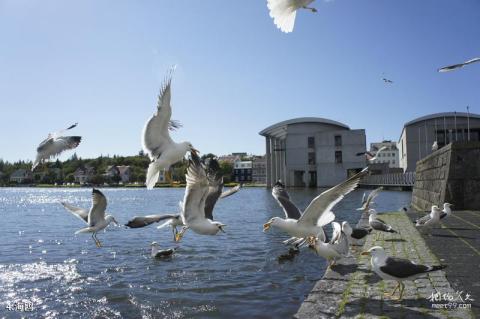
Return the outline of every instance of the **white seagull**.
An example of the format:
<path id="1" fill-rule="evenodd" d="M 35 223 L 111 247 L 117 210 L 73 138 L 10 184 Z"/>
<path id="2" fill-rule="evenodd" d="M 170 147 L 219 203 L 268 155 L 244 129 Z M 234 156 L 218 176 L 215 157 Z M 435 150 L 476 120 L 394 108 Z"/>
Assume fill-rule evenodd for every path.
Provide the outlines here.
<path id="1" fill-rule="evenodd" d="M 444 203 L 444 207 L 440 215 L 440 218 L 441 220 L 445 218 L 450 216 L 452 213 L 451 207 L 453 206 L 452 204 L 448 203 Z"/>
<path id="2" fill-rule="evenodd" d="M 305 239 L 310 236 L 319 237 L 320 241 L 324 241 L 326 236 L 322 227 L 335 220 L 335 216 L 331 209 L 349 193 L 357 187 L 361 178 L 367 174 L 367 167 L 360 172 L 349 178 L 343 182 L 325 191 L 313 199 L 298 220 L 289 216 L 297 216 L 294 212 L 294 208 L 290 208 L 287 212 L 285 208 L 287 218 L 273 217 L 268 222 L 263 225 L 263 230 L 266 231 L 272 226 L 278 227 L 293 237 Z"/>
<path id="3" fill-rule="evenodd" d="M 377 158 L 380 153 L 387 149 L 387 146 L 383 146 L 375 153 L 373 153 L 368 151 L 364 152 L 360 152 L 355 155 L 358 156 L 365 155 L 366 158 L 369 163 L 373 163 Z"/>
<path id="4" fill-rule="evenodd" d="M 416 227 L 431 227 L 439 223 L 441 211 L 440 210 L 437 205 L 433 205 L 431 208 L 431 213 L 417 220 L 416 221 Z"/>
<path id="5" fill-rule="evenodd" d="M 166 170 L 168 175 L 170 166 L 182 160 L 188 151 L 195 153 L 196 151 L 190 142 L 177 143 L 172 140 L 168 131 L 180 127 L 179 123 L 171 120 L 171 115 L 172 111 L 170 102 L 171 98 L 171 83 L 174 66 L 167 77 L 161 89 L 158 97 L 157 112 L 152 115 L 146 123 L 143 130 L 142 139 L 143 150 L 146 152 L 151 160 L 147 173 L 146 182 L 147 189 L 152 189 L 155 185 L 158 179 L 160 170 Z"/>
<path id="6" fill-rule="evenodd" d="M 438 69 L 438 72 L 447 72 L 455 70 L 463 67 L 469 64 L 475 63 L 480 61 L 480 58 L 474 58 L 468 61 L 458 64 L 451 65 Z"/>
<path id="7" fill-rule="evenodd" d="M 342 221 L 342 231 L 346 234 L 348 241 L 349 244 L 353 246 L 359 246 L 364 244 L 364 241 L 368 235 L 372 232 L 372 228 L 358 228 L 356 227 L 352 228 L 348 222 L 344 221 L 343 223 Z"/>
<path id="8" fill-rule="evenodd" d="M 362 252 L 361 255 L 371 255 L 371 260 L 372 270 L 384 280 L 393 280 L 397 281 L 397 285 L 392 292 L 392 293 L 387 296 L 393 297 L 396 290 L 400 287 L 399 293 L 400 293 L 398 300 L 402 300 L 403 292 L 405 287 L 402 281 L 409 280 L 413 280 L 422 275 L 430 272 L 444 269 L 447 267 L 442 265 L 438 266 L 430 266 L 417 264 L 410 260 L 392 257 L 388 257 L 382 246 L 375 246 L 366 251 Z"/>
<path id="9" fill-rule="evenodd" d="M 196 153 L 192 151 L 189 161 L 186 177 L 186 187 L 181 214 L 182 221 L 185 226 L 182 229 L 176 236 L 176 241 L 181 240 L 186 230 L 190 229 L 199 234 L 204 235 L 215 235 L 220 231 L 224 232 L 223 228 L 227 225 L 217 221 L 213 221 L 213 209 L 215 205 L 222 193 L 223 183 L 223 178 L 219 171 L 219 167 L 218 163 L 215 159 L 211 159 L 206 166 L 201 163 L 200 159 Z"/>
<path id="10" fill-rule="evenodd" d="M 362 205 L 361 207 L 356 209 L 358 211 L 363 211 L 368 212 L 369 208 L 370 210 L 370 205 L 374 204 L 374 200 L 379 194 L 383 189 L 383 187 L 379 187 L 374 190 L 370 192 L 366 199 L 365 198 L 365 192 L 362 199 Z"/>
<path id="11" fill-rule="evenodd" d="M 433 145 L 432 143 L 432 149 L 431 147 L 432 151 L 434 151 L 438 150 L 438 146 L 439 148 L 437 141 L 434 141 Z"/>
<path id="12" fill-rule="evenodd" d="M 176 249 L 174 248 L 164 249 L 160 250 L 160 247 L 158 243 L 154 241 L 154 242 L 151 243 L 151 256 L 154 258 L 158 258 L 158 259 L 171 257 L 174 253 Z"/>
<path id="13" fill-rule="evenodd" d="M 75 216 L 81 219 L 88 224 L 88 227 L 79 230 L 74 234 L 85 233 L 92 233 L 92 237 L 95 242 L 97 247 L 101 247 L 102 246 L 96 235 L 96 233 L 104 229 L 112 222 L 118 225 L 117 221 L 115 219 L 112 215 L 105 215 L 105 211 L 107 206 L 107 200 L 103 193 L 96 189 L 92 189 L 92 206 L 89 210 L 74 206 L 64 202 L 61 202 L 62 205 Z"/>
<path id="14" fill-rule="evenodd" d="M 315 8 L 307 6 L 315 0 L 267 0 L 267 6 L 269 10 L 269 14 L 271 18 L 273 18 L 274 23 L 282 32 L 289 33 L 293 31 L 295 20 L 297 10 L 302 8 L 309 10 L 313 12 L 318 12 Z"/>
<path id="15" fill-rule="evenodd" d="M 329 263 L 328 267 L 334 266 L 337 260 L 348 255 L 348 241 L 347 236 L 342 230 L 341 225 L 337 222 L 332 222 L 333 231 L 332 233 L 332 237 L 330 241 L 324 240 L 323 241 L 314 236 L 309 236 L 307 239 L 310 248 L 314 249 L 317 255 L 324 257 Z"/>
<path id="16" fill-rule="evenodd" d="M 66 131 L 72 129 L 76 127 L 78 123 L 76 123 L 63 130 L 54 133 L 50 133 L 46 139 L 40 143 L 37 149 L 37 155 L 35 160 L 32 166 L 31 171 L 33 171 L 38 165 L 46 160 L 57 156 L 63 152 L 63 151 L 76 148 L 81 142 L 81 136 L 61 136 Z"/>

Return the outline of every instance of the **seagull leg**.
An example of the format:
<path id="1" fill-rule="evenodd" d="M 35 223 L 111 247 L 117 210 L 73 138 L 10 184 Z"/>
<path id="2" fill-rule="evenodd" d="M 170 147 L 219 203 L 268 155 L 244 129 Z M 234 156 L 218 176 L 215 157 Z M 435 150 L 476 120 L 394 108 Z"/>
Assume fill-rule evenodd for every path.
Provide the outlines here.
<path id="1" fill-rule="evenodd" d="M 403 293 L 405 288 L 405 286 L 401 281 L 400 283 L 401 287 L 400 294 L 398 300 L 401 301 L 403 297 Z"/>
<path id="2" fill-rule="evenodd" d="M 96 242 L 97 247 L 100 247 L 98 248 L 102 247 L 102 244 L 101 243 L 96 236 L 96 233 L 94 233 L 94 238 Z"/>
<path id="3" fill-rule="evenodd" d="M 384 296 L 391 297 L 394 295 L 395 291 L 399 288 L 400 284 L 400 282 L 397 282 L 397 284 L 394 289 L 391 293 L 384 293 Z"/>
<path id="4" fill-rule="evenodd" d="M 287 245 L 298 239 L 297 237 L 292 237 L 288 239 L 284 241 L 283 240 L 283 244 Z"/>

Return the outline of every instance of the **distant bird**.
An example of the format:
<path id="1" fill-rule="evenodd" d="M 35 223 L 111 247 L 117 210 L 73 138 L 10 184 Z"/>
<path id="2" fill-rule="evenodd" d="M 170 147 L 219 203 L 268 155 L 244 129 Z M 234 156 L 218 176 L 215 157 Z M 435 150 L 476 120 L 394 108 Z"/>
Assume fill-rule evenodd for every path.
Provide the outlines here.
<path id="1" fill-rule="evenodd" d="M 434 141 L 433 145 L 432 143 L 432 151 L 434 151 L 438 150 L 438 146 L 439 148 L 437 141 Z"/>
<path id="2" fill-rule="evenodd" d="M 314 236 L 309 236 L 307 240 L 310 249 L 311 248 L 320 256 L 324 257 L 329 263 L 328 267 L 335 265 L 337 260 L 347 256 L 348 254 L 348 249 L 349 249 L 347 236 L 342 230 L 341 225 L 337 222 L 332 222 L 333 231 L 331 240 L 328 242 L 325 240 L 323 241 Z"/>
<path id="3" fill-rule="evenodd" d="M 344 221 L 343 223 L 342 221 L 342 231 L 346 234 L 348 241 L 350 245 L 355 246 L 363 245 L 364 241 L 368 235 L 372 232 L 372 228 L 360 228 L 354 227 L 352 228 L 348 222 Z"/>
<path id="4" fill-rule="evenodd" d="M 213 221 L 213 208 L 221 195 L 221 191 L 223 187 L 223 178 L 218 170 L 219 166 L 216 160 L 210 161 L 206 166 L 201 163 L 200 159 L 196 153 L 192 151 L 189 161 L 186 177 L 186 186 L 181 215 L 182 221 L 184 225 L 182 229 L 176 236 L 176 242 L 181 239 L 187 229 L 191 229 L 196 233 L 203 235 L 216 235 L 219 231 L 224 232 L 223 228 L 227 225 L 217 221 Z"/>
<path id="5" fill-rule="evenodd" d="M 383 247 L 379 246 L 375 246 L 366 251 L 362 252 L 361 255 L 371 255 L 371 260 L 372 270 L 384 280 L 393 280 L 397 281 L 397 285 L 394 289 L 391 294 L 385 294 L 388 296 L 393 297 L 395 292 L 399 287 L 399 296 L 398 300 L 402 299 L 405 286 L 404 286 L 403 281 L 408 280 L 413 280 L 422 275 L 430 272 L 444 269 L 447 267 L 442 265 L 438 266 L 430 266 L 417 264 L 410 260 L 392 257 L 388 257 Z"/>
<path id="6" fill-rule="evenodd" d="M 357 153 L 356 156 L 358 156 L 365 155 L 367 160 L 369 163 L 373 163 L 377 158 L 380 153 L 387 149 L 387 146 L 383 146 L 375 153 L 369 152 L 369 151 Z"/>
<path id="7" fill-rule="evenodd" d="M 172 248 L 160 250 L 159 245 L 158 243 L 154 241 L 154 242 L 151 243 L 151 257 L 159 259 L 172 257 L 176 249 L 174 248 Z"/>
<path id="8" fill-rule="evenodd" d="M 289 33 L 293 31 L 295 20 L 297 10 L 303 8 L 311 11 L 315 13 L 317 10 L 312 7 L 307 7 L 315 0 L 267 0 L 267 6 L 269 10 L 269 16 L 274 19 L 274 23 L 282 32 Z"/>
<path id="9" fill-rule="evenodd" d="M 440 210 L 437 205 L 433 205 L 431 208 L 431 213 L 417 220 L 415 226 L 418 227 L 431 227 L 439 223 L 441 211 Z"/>
<path id="10" fill-rule="evenodd" d="M 385 222 L 379 218 L 377 217 L 377 213 L 375 209 L 370 209 L 369 212 L 370 214 L 369 219 L 369 223 L 370 227 L 377 231 L 393 233 L 399 233 L 396 231 L 389 225 Z M 377 235 L 377 240 L 378 238 L 378 233 Z"/>
<path id="11" fill-rule="evenodd" d="M 112 215 L 105 215 L 105 211 L 107 206 L 107 200 L 103 193 L 96 189 L 92 189 L 92 207 L 88 210 L 74 206 L 64 202 L 60 202 L 65 208 L 77 217 L 81 219 L 88 224 L 88 227 L 79 230 L 74 234 L 85 233 L 92 233 L 92 237 L 95 242 L 97 247 L 102 247 L 101 243 L 96 236 L 98 232 L 104 229 L 112 222 L 118 225 L 117 221 L 115 219 Z"/>
<path id="12" fill-rule="evenodd" d="M 158 97 L 157 112 L 151 116 L 144 126 L 142 137 L 143 152 L 147 153 L 151 161 L 147 171 L 146 183 L 147 189 L 152 189 L 155 185 L 159 176 L 160 170 L 165 170 L 167 173 L 167 179 L 169 179 L 170 172 L 169 170 L 172 165 L 182 160 L 188 151 L 195 154 L 197 151 L 190 142 L 175 143 L 170 136 L 169 131 L 179 127 L 179 123 L 171 120 L 171 115 L 172 111 L 170 103 L 171 97 L 171 85 L 172 75 L 175 68 L 173 67 L 167 77 L 161 89 Z"/>
<path id="13" fill-rule="evenodd" d="M 467 61 L 459 64 L 456 64 L 440 68 L 439 70 L 438 68 L 438 72 L 447 72 L 455 70 L 463 67 L 469 64 L 475 63 L 480 61 L 480 58 L 474 58 L 472 59 Z"/>
<path id="14" fill-rule="evenodd" d="M 374 200 L 379 194 L 383 189 L 383 187 L 378 187 L 369 193 L 368 197 L 366 199 L 362 199 L 362 205 L 361 207 L 356 209 L 357 211 L 361 211 L 368 212 L 370 208 L 370 205 L 374 204 Z M 365 192 L 364 195 L 363 197 L 365 197 Z"/>
<path id="15" fill-rule="evenodd" d="M 452 213 L 451 207 L 453 206 L 452 204 L 448 203 L 444 203 L 444 207 L 441 213 L 440 214 L 440 218 L 441 220 L 447 218 L 445 217 L 449 217 Z"/>
<path id="16" fill-rule="evenodd" d="M 391 80 L 386 78 L 382 78 L 383 81 L 388 84 L 392 84 L 395 83 Z"/>
<path id="17" fill-rule="evenodd" d="M 41 163 L 51 158 L 55 157 L 59 155 L 64 151 L 76 148 L 80 144 L 81 140 L 81 136 L 61 136 L 66 131 L 72 129 L 76 127 L 78 123 L 76 123 L 63 130 L 54 133 L 50 133 L 46 139 L 40 143 L 37 149 L 37 155 L 35 160 L 32 166 L 31 171 L 32 171 Z"/>
<path id="18" fill-rule="evenodd" d="M 335 216 L 331 209 L 349 193 L 357 187 L 361 178 L 367 174 L 368 167 L 360 172 L 351 177 L 339 184 L 323 192 L 312 200 L 298 220 L 294 218 L 299 215 L 296 209 L 288 203 L 285 196 L 278 196 L 283 198 L 288 208 L 284 210 L 287 215 L 285 219 L 278 217 L 271 218 L 268 222 L 263 225 L 263 230 L 267 231 L 272 225 L 279 228 L 293 237 L 305 239 L 310 236 L 319 237 L 322 242 L 326 236 L 323 227 L 334 220 Z"/>

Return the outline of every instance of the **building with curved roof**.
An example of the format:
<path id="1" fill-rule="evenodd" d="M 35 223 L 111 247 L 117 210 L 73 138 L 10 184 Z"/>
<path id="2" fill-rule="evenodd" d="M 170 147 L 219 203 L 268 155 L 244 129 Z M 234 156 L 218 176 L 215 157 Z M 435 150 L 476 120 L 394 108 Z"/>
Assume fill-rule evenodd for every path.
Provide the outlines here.
<path id="1" fill-rule="evenodd" d="M 404 124 L 400 138 L 398 142 L 400 167 L 405 171 L 415 171 L 417 161 L 432 153 L 435 149 L 440 148 L 452 142 L 473 141 L 480 141 L 480 115 L 476 114 L 460 112 L 445 112 L 426 115 L 412 120 Z"/>
<path id="2" fill-rule="evenodd" d="M 302 117 L 279 122 L 268 127 L 259 132 L 266 139 L 267 185 L 271 187 L 277 180 L 281 180 L 286 186 L 303 187 L 324 187 L 336 185 L 350 175 L 362 169 L 366 165 L 364 156 L 355 155 L 366 150 L 366 144 L 365 129 L 352 130 L 345 124 L 328 119 L 313 117 Z"/>

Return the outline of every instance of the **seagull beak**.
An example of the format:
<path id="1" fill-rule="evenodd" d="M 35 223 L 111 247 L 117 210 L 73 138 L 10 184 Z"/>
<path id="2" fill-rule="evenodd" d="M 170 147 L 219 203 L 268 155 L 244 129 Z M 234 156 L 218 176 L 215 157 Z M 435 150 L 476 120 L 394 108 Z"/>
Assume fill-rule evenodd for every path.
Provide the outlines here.
<path id="1" fill-rule="evenodd" d="M 198 156 L 199 151 L 196 149 L 192 147 L 190 150 L 195 156 Z"/>
<path id="2" fill-rule="evenodd" d="M 370 255 L 370 252 L 368 251 L 363 251 L 361 254 L 361 255 L 368 256 Z"/>
<path id="3" fill-rule="evenodd" d="M 268 222 L 264 224 L 263 227 L 263 231 L 266 232 L 271 226 L 271 222 Z"/>
<path id="4" fill-rule="evenodd" d="M 219 230 L 223 232 L 224 233 L 226 233 L 223 228 L 224 227 L 227 225 L 220 225 L 219 228 Z"/>

